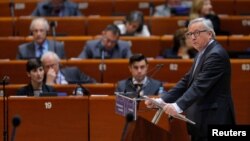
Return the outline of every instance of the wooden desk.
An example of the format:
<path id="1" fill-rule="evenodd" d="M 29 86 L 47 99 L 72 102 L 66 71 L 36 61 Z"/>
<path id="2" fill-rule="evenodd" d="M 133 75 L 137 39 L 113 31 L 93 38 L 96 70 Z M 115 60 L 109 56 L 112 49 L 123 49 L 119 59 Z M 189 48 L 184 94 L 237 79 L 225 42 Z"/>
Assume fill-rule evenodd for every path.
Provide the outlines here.
<path id="1" fill-rule="evenodd" d="M 13 36 L 15 33 L 15 24 L 17 19 L 16 18 L 6 17 L 1 17 L 0 20 L 0 32 L 1 30 L 0 35 L 0 37 L 9 36 Z M 0 5 L 1 7 L 1 2 Z M 1 8 L 3 8 L 2 6 Z"/>
<path id="2" fill-rule="evenodd" d="M 250 61 L 249 59 L 243 60 L 244 59 L 240 60 L 231 60 L 232 66 L 232 94 L 234 102 L 236 114 L 236 120 L 238 124 L 250 124 L 250 111 L 249 113 L 250 105 L 249 107 L 250 99 L 249 91 L 250 77 Z"/>
<path id="3" fill-rule="evenodd" d="M 221 18 L 220 16 L 221 22 L 221 28 L 222 30 L 230 32 L 232 34 L 249 35 L 250 33 L 250 26 L 249 22 L 250 20 L 250 16 L 222 16 Z"/>
<path id="4" fill-rule="evenodd" d="M 249 52 L 250 50 L 250 36 L 230 36 L 229 38 L 228 36 L 229 47 L 228 45 L 228 50 L 233 51 L 242 51 L 244 52 L 248 50 Z"/>
<path id="5" fill-rule="evenodd" d="M 235 13 L 235 1 L 239 1 L 237 0 L 211 0 L 213 6 L 213 10 L 214 10 L 216 14 L 221 14 L 230 15 L 234 15 Z M 224 8 L 225 7 L 227 8 Z"/>
<path id="6" fill-rule="evenodd" d="M 19 141 L 26 141 L 30 140 L 35 141 L 54 141 L 58 140 L 63 141 L 67 141 L 71 140 L 78 141 L 88 141 L 88 97 L 10 97 L 8 102 L 9 106 L 8 116 L 9 118 L 9 131 L 13 130 L 11 124 L 12 119 L 15 115 L 19 115 L 21 118 L 21 123 L 16 132 L 16 139 Z"/>
<path id="7" fill-rule="evenodd" d="M 130 41 L 132 45 L 131 49 L 133 54 L 137 53 L 141 53 L 148 57 L 152 57 L 154 58 L 160 55 L 163 49 L 162 48 L 161 43 L 160 36 L 141 37 L 138 37 L 124 36 L 119 39 Z"/>
<path id="8" fill-rule="evenodd" d="M 85 29 L 86 19 L 85 17 L 62 17 L 64 18 L 58 17 L 46 17 L 46 18 L 49 22 L 53 22 L 52 21 L 57 23 L 56 32 L 58 36 L 78 36 L 85 35 L 86 33 Z M 30 31 L 29 29 L 32 19 L 32 17 L 19 17 L 16 23 L 17 29 L 17 33 L 15 33 L 19 36 L 26 36 L 30 35 Z M 52 33 L 50 29 L 50 36 L 51 34 Z"/>
<path id="9" fill-rule="evenodd" d="M 151 25 L 151 29 L 152 35 L 164 35 L 169 34 L 171 35 L 175 33 L 177 29 L 182 28 L 180 27 L 185 27 L 185 24 L 188 18 L 187 16 L 178 16 L 174 17 L 174 16 L 172 17 L 147 17 L 149 25 Z"/>
<path id="10" fill-rule="evenodd" d="M 82 84 L 82 86 L 87 89 L 88 89 L 91 95 L 114 95 L 115 88 L 115 84 L 111 83 L 100 83 L 96 84 Z M 69 84 L 67 85 L 53 85 L 54 89 L 55 88 L 58 93 L 63 93 L 68 95 L 72 95 L 74 91 L 77 86 L 76 84 Z M 18 92 L 16 91 L 27 84 L 8 84 L 10 85 L 6 85 L 6 94 L 9 96 L 17 95 L 15 94 Z M 172 87 L 172 84 L 169 84 L 164 87 L 168 88 Z"/>
<path id="11" fill-rule="evenodd" d="M 235 13 L 238 15 L 249 15 L 250 13 L 250 8 L 249 10 L 250 2 L 249 0 L 235 0 Z"/>

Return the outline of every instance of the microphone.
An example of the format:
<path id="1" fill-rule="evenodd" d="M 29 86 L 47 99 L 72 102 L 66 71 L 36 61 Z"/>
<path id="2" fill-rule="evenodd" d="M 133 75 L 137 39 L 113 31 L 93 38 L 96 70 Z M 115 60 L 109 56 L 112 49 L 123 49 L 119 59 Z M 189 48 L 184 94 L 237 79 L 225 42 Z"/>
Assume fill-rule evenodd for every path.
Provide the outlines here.
<path id="1" fill-rule="evenodd" d="M 104 47 L 102 47 L 100 48 L 101 54 L 101 62 L 99 66 L 99 67 L 101 78 L 100 82 L 103 83 L 104 71 L 106 71 L 105 57 L 105 52 Z"/>
<path id="2" fill-rule="evenodd" d="M 153 1 L 151 0 L 151 2 L 149 4 L 149 15 L 152 16 L 153 16 L 155 8 Z"/>
<path id="3" fill-rule="evenodd" d="M 11 141 L 14 141 L 15 139 L 16 132 L 16 128 L 21 124 L 21 118 L 20 117 L 16 115 L 16 116 L 13 117 L 12 122 L 13 128 L 11 137 Z"/>
<path id="4" fill-rule="evenodd" d="M 14 0 L 10 0 L 9 6 L 10 8 L 11 17 L 15 17 L 15 12 L 14 7 L 15 3 L 14 5 Z"/>
<path id="5" fill-rule="evenodd" d="M 124 127 L 123 130 L 121 138 L 121 141 L 125 141 L 127 133 L 129 123 L 131 123 L 134 119 L 134 115 L 132 113 L 128 113 L 126 116 L 126 122 Z"/>
<path id="6" fill-rule="evenodd" d="M 12 20 L 12 26 L 13 32 L 12 30 L 12 35 L 15 36 L 15 28 L 16 30 L 15 25 L 15 11 L 14 4 L 15 6 L 14 1 L 15 0 L 10 0 L 9 6 L 10 10 L 10 12 Z"/>
<path id="7" fill-rule="evenodd" d="M 152 77 L 161 69 L 163 69 L 161 68 L 165 65 L 163 64 L 157 64 L 154 68 L 148 71 L 147 74 L 151 77 Z M 150 75 L 150 73 L 151 73 L 151 74 Z"/>
<path id="8" fill-rule="evenodd" d="M 5 85 L 9 83 L 9 81 L 10 77 L 6 75 L 5 75 L 0 82 L 1 85 Z"/>
<path id="9" fill-rule="evenodd" d="M 56 37 L 56 28 L 58 24 L 57 25 L 57 21 L 52 21 L 49 23 L 51 30 L 52 28 L 52 36 L 55 37 Z"/>

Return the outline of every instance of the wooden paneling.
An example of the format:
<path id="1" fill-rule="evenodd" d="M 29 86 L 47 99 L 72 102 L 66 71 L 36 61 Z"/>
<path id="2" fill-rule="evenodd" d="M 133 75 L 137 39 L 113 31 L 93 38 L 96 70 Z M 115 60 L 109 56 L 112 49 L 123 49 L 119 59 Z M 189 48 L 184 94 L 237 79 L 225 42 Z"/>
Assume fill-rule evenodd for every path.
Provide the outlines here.
<path id="1" fill-rule="evenodd" d="M 10 97 L 8 101 L 8 108 L 9 126 L 9 134 L 12 129 L 11 123 L 12 119 L 15 115 L 19 115 L 21 119 L 21 123 L 16 132 L 16 136 L 17 140 L 22 141 L 32 140 L 33 141 L 56 141 L 54 140 L 67 141 L 71 140 L 78 141 L 88 141 L 88 97 L 42 97 Z"/>

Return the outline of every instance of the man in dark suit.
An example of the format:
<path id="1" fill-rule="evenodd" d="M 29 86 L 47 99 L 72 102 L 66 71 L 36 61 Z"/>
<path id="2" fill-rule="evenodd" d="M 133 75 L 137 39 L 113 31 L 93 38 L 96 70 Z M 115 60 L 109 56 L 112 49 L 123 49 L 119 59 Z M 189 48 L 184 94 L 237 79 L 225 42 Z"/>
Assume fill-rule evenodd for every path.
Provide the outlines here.
<path id="1" fill-rule="evenodd" d="M 189 72 L 177 83 L 175 87 L 168 91 L 168 93 L 161 97 L 158 102 L 165 104 L 164 109 L 165 113 L 175 116 L 179 113 L 185 111 L 187 117 L 196 123 L 195 125 L 187 124 L 188 131 L 191 136 L 192 141 L 207 141 L 208 125 L 214 124 L 219 125 L 231 124 L 235 124 L 234 107 L 231 94 L 231 66 L 229 57 L 227 53 L 223 47 L 215 40 L 215 33 L 211 21 L 202 18 L 191 20 L 188 27 L 188 31 L 185 36 L 191 41 L 193 47 L 198 51 L 198 55 L 195 59 L 194 63 Z M 148 107 L 152 107 L 154 105 L 149 101 L 144 102 Z"/>
<path id="2" fill-rule="evenodd" d="M 131 43 L 126 41 L 119 40 L 120 32 L 117 26 L 115 25 L 108 25 L 104 30 L 102 33 L 102 35 L 101 39 L 99 39 L 88 41 L 83 49 L 83 50 L 78 57 L 79 58 L 85 59 L 88 58 L 101 58 L 105 59 L 118 58 L 129 58 L 132 54 L 130 49 L 131 47 Z"/>
<path id="3" fill-rule="evenodd" d="M 145 56 L 141 54 L 136 54 L 132 56 L 131 56 L 129 60 L 129 69 L 132 75 L 133 76 L 129 78 L 124 80 L 119 81 L 117 85 L 116 91 L 119 92 L 123 92 L 128 95 L 139 95 L 137 94 L 144 95 L 158 95 L 159 89 L 161 86 L 162 88 L 162 83 L 159 81 L 151 78 L 147 76 L 148 64 L 148 62 Z"/>
<path id="4" fill-rule="evenodd" d="M 33 41 L 28 43 L 25 43 L 19 46 L 18 48 L 17 59 L 22 59 L 39 58 L 43 55 L 42 54 L 48 51 L 52 51 L 56 53 L 60 58 L 66 58 L 64 50 L 64 45 L 63 43 L 47 39 L 47 34 L 49 30 L 49 26 L 48 21 L 44 18 L 36 18 L 34 19 L 33 19 L 30 26 L 30 30 L 33 36 Z"/>
<path id="5" fill-rule="evenodd" d="M 42 93 L 47 92 L 56 92 L 54 88 L 51 86 L 45 84 L 43 80 L 44 80 L 44 70 L 42 64 L 40 60 L 36 58 L 32 58 L 34 59 L 29 59 L 26 65 L 26 68 L 27 74 L 30 79 L 30 83 L 25 86 L 21 88 L 17 91 L 17 95 L 37 96 L 38 96 Z"/>
<path id="6" fill-rule="evenodd" d="M 88 83 L 94 83 L 97 81 L 95 80 L 89 76 L 83 73 L 76 67 L 70 67 L 60 68 L 60 58 L 53 52 L 46 52 L 41 58 L 45 71 L 46 79 L 45 77 L 46 84 L 52 85 L 55 84 L 66 84 L 81 83 L 79 84 Z"/>
<path id="7" fill-rule="evenodd" d="M 68 0 L 47 0 L 49 1 L 39 2 L 36 8 L 32 13 L 32 16 L 61 16 L 59 17 L 68 16 L 80 16 L 82 15 L 78 8 L 78 5 L 75 3 Z"/>

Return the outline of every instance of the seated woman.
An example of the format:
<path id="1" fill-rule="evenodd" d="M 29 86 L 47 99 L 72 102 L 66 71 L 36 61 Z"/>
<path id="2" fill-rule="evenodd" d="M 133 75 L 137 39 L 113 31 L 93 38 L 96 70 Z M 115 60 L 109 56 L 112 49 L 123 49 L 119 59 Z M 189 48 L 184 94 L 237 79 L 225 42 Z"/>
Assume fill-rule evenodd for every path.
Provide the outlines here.
<path id="1" fill-rule="evenodd" d="M 29 59 L 26 65 L 27 76 L 30 78 L 30 83 L 25 86 L 21 88 L 17 91 L 17 95 L 35 96 L 39 96 L 41 93 L 45 93 L 50 92 L 54 93 L 56 92 L 54 88 L 51 86 L 46 85 L 44 82 L 44 70 L 41 62 L 39 59 L 35 59 L 35 58 L 33 59 Z"/>
<path id="2" fill-rule="evenodd" d="M 185 37 L 185 33 L 187 32 L 187 28 L 179 28 L 175 33 L 173 39 L 173 44 L 172 48 L 168 49 L 165 50 L 162 55 L 163 58 L 173 58 L 188 59 L 193 58 L 195 56 L 196 52 L 192 47 L 188 41 Z"/>
<path id="3" fill-rule="evenodd" d="M 133 11 L 128 15 L 126 17 L 124 23 L 122 23 L 117 25 L 120 30 L 121 35 L 124 36 L 150 36 L 150 33 L 148 27 L 144 22 L 144 16 L 142 12 L 140 11 Z"/>
<path id="4" fill-rule="evenodd" d="M 217 14 L 213 11 L 213 7 L 211 1 L 212 0 L 193 0 L 193 2 L 190 13 L 189 18 L 189 20 L 191 20 L 197 18 L 202 17 L 206 19 L 208 19 L 212 22 L 214 30 L 217 36 L 218 35 L 229 35 L 229 32 L 221 30 L 221 26 L 220 19 Z M 189 21 L 185 24 L 188 25 Z"/>

